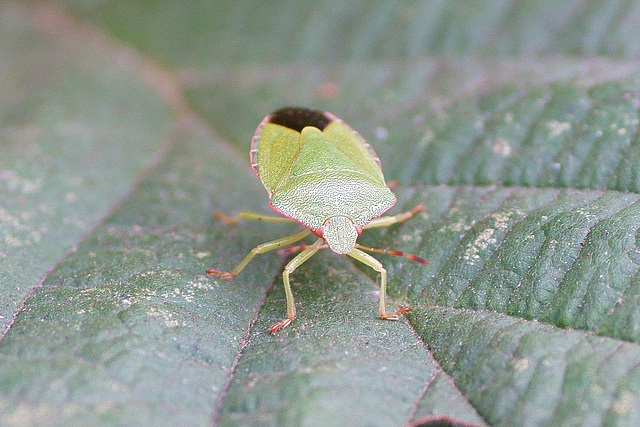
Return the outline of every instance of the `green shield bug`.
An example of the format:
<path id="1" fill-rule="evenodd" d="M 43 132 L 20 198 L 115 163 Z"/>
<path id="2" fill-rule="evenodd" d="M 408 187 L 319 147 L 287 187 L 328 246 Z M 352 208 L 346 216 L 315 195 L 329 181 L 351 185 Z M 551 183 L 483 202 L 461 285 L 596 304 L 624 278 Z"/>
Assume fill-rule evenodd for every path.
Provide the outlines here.
<path id="1" fill-rule="evenodd" d="M 330 113 L 300 108 L 284 108 L 266 116 L 259 125 L 252 139 L 250 158 L 252 167 L 267 191 L 271 207 L 284 216 L 268 215 L 243 210 L 233 218 L 217 212 L 217 217 L 228 223 L 235 223 L 240 219 L 245 219 L 280 223 L 296 221 L 306 227 L 304 231 L 259 245 L 255 248 L 229 273 L 211 267 L 206 273 L 227 279 L 237 276 L 255 255 L 290 245 L 313 233 L 320 238 L 314 244 L 289 247 L 286 252 L 301 252 L 284 267 L 283 278 L 286 297 L 287 317 L 270 328 L 272 334 L 288 326 L 297 315 L 288 276 L 319 250 L 328 247 L 335 253 L 348 255 L 370 267 L 380 274 L 379 314 L 382 319 L 397 320 L 399 315 L 409 312 L 407 307 L 390 314 L 386 311 L 386 271 L 381 263 L 364 251 L 404 256 L 411 260 L 427 264 L 426 260 L 397 251 L 364 247 L 355 241 L 363 229 L 387 226 L 407 220 L 425 208 L 420 204 L 410 211 L 393 216 L 380 216 L 395 204 L 396 197 L 386 183 L 376 153 L 360 135 L 341 120 Z"/>

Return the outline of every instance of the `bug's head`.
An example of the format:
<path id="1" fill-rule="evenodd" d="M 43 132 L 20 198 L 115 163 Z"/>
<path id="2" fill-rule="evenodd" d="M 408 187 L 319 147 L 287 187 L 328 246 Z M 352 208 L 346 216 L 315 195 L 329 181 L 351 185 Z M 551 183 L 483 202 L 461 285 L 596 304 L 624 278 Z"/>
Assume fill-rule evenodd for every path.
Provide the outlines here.
<path id="1" fill-rule="evenodd" d="M 324 238 L 330 249 L 336 253 L 341 254 L 345 254 L 354 249 L 357 238 L 361 232 L 362 228 L 353 223 L 351 219 L 345 216 L 333 216 L 326 220 L 323 225 L 316 232 L 317 236 Z"/>

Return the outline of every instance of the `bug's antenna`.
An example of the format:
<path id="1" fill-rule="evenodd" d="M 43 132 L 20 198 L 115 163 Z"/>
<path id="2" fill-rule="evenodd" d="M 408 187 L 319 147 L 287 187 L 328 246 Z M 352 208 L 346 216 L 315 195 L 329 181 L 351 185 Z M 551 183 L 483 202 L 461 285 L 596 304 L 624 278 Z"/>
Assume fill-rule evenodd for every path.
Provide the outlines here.
<path id="1" fill-rule="evenodd" d="M 404 257 L 412 261 L 420 263 L 425 265 L 429 265 L 431 263 L 429 261 L 411 254 L 396 250 L 375 248 L 370 247 L 361 245 L 356 242 L 355 247 L 362 250 L 370 252 L 385 254 Z M 282 255 L 288 255 L 293 253 L 300 252 L 310 247 L 310 245 L 296 245 L 285 248 L 279 250 L 278 253 Z M 329 246 L 325 244 L 325 245 L 320 246 L 320 249 L 326 248 Z"/>
<path id="2" fill-rule="evenodd" d="M 400 251 L 388 249 L 373 248 L 371 247 L 361 245 L 356 242 L 355 247 L 362 250 L 376 253 L 387 254 L 397 256 L 402 256 L 408 259 L 422 264 L 429 265 L 430 263 L 429 261 L 411 254 Z"/>

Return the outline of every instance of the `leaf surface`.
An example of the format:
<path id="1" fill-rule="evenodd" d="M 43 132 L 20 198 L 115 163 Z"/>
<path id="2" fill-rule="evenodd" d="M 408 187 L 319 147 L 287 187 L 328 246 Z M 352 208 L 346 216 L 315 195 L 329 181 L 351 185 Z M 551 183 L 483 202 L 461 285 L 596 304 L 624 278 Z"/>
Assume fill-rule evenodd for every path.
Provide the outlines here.
<path id="1" fill-rule="evenodd" d="M 151 2 L 79 1 L 30 3 L 6 2 L 0 5 L 0 318 L 4 329 L 0 345 L 0 423 L 7 425 L 396 425 L 441 420 L 478 425 L 640 424 L 638 233 L 640 184 L 638 6 L 632 3 L 586 1 L 496 2 L 282 2 Z M 324 250 L 291 274 L 298 318 L 274 337 L 267 328 L 286 314 L 281 272 L 291 256 L 272 252 L 260 255 L 233 281 L 205 275 L 208 268 L 230 270 L 256 245 L 297 231 L 298 226 L 244 222 L 232 226 L 214 218 L 213 212 L 269 211 L 267 196 L 249 165 L 249 143 L 255 127 L 266 114 L 287 104 L 330 110 L 364 136 L 380 156 L 387 181 L 398 181 L 396 214 L 422 203 L 426 210 L 406 223 L 364 231 L 359 241 L 364 245 L 401 250 L 430 260 L 428 267 L 397 257 L 375 255 L 389 272 L 389 305 L 409 305 L 413 311 L 396 323 L 377 319 L 378 282 L 372 269 Z"/>

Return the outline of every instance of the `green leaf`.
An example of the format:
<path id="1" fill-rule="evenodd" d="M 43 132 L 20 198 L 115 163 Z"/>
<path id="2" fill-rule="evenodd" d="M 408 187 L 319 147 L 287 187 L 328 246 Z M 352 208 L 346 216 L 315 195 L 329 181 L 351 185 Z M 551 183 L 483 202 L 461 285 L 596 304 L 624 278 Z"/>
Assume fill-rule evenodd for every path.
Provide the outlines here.
<path id="1" fill-rule="evenodd" d="M 77 1 L 29 3 L 5 2 L 0 5 L 0 239 L 0 424 L 7 425 L 394 425 L 435 422 L 481 425 L 637 425 L 640 421 L 640 290 L 639 273 L 640 174 L 638 38 L 638 5 L 580 0 L 565 2 L 189 2 Z M 408 305 L 414 310 L 398 323 L 377 319 L 378 292 L 375 271 L 323 250 L 291 275 L 298 316 L 291 326 L 272 337 L 268 327 L 283 318 L 286 306 L 281 274 L 289 256 L 272 252 L 258 256 L 232 281 L 206 275 L 207 268 L 231 269 L 257 244 L 296 232 L 298 226 L 243 222 L 232 226 L 214 218 L 213 212 L 269 211 L 266 194 L 248 164 L 249 143 L 255 127 L 266 114 L 288 104 L 330 110 L 362 134 L 380 155 L 387 180 L 398 180 L 396 214 L 422 203 L 426 210 L 406 223 L 363 232 L 361 244 L 411 253 L 430 260 L 427 266 L 399 257 L 376 255 L 388 271 L 390 305 Z"/>
<path id="2" fill-rule="evenodd" d="M 0 238 L 0 281 L 2 285 L 0 296 L 0 316 L 4 330 L 18 309 L 20 302 L 45 273 L 124 196 L 142 169 L 167 141 L 163 136 L 169 129 L 172 113 L 152 89 L 136 78 L 134 64 L 120 64 L 114 60 L 115 51 L 112 45 L 93 36 L 80 48 L 77 41 L 86 32 L 80 31 L 73 37 L 60 32 L 61 28 L 48 28 L 44 9 L 39 14 L 14 5 L 3 5 L 0 11 L 0 55 L 3 59 L 0 75 L 1 100 L 0 105 Z M 36 29 L 38 23 L 45 28 Z"/>

